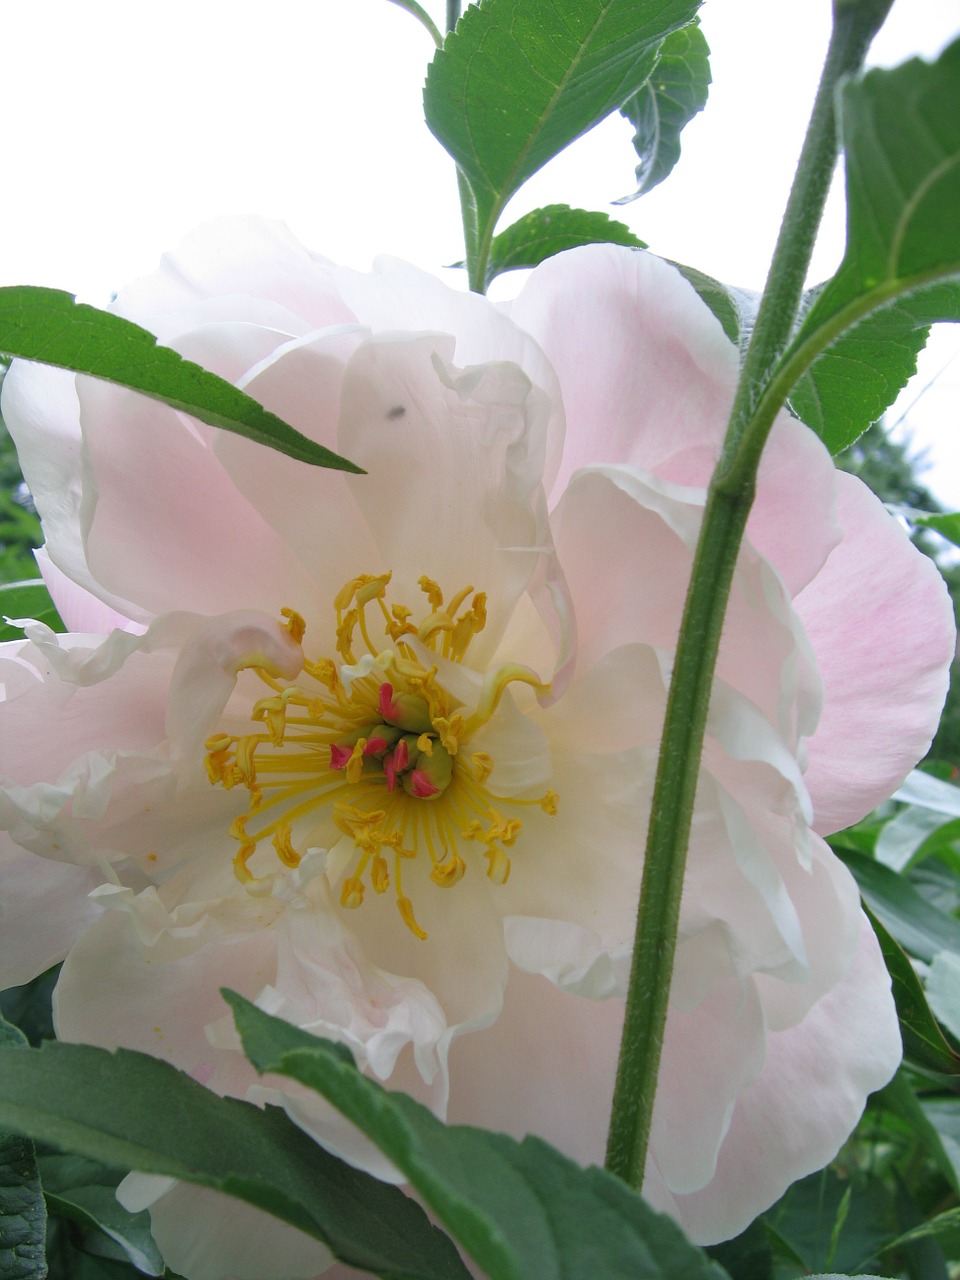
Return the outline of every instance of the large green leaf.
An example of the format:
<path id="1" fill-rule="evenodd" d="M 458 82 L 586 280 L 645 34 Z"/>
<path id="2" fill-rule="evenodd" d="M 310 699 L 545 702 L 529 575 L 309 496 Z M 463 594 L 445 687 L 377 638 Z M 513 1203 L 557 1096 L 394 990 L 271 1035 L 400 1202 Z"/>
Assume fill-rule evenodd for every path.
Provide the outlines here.
<path id="1" fill-rule="evenodd" d="M 823 351 L 792 389 L 789 400 L 794 412 L 818 433 L 834 455 L 850 445 L 891 406 L 916 369 L 918 352 L 925 346 L 931 322 L 960 320 L 960 285 L 950 282 L 922 289 L 873 312 L 845 332 Z"/>
<path id="2" fill-rule="evenodd" d="M 528 0 L 489 0 L 468 8 L 430 65 L 423 96 L 428 126 L 457 163 L 464 185 L 468 262 L 485 262 L 497 220 L 506 202 L 532 174 L 574 140 L 618 108 L 643 85 L 653 70 L 664 38 L 693 20 L 701 0 L 543 0 L 533 6 Z"/>
<path id="3" fill-rule="evenodd" d="M 794 390 L 797 412 L 819 418 L 830 447 L 838 450 L 855 437 L 858 427 L 901 380 L 915 353 L 917 336 L 911 329 L 939 320 L 956 320 L 960 311 L 958 287 L 940 284 L 960 274 L 960 40 L 931 64 L 915 59 L 893 69 L 875 69 L 845 87 L 841 115 L 846 164 L 847 248 L 838 273 L 823 287 L 788 350 L 780 376 L 789 386 L 802 376 L 821 352 L 837 343 L 836 358 L 823 362 L 819 378 Z M 845 400 L 837 426 L 817 401 L 834 405 Z M 875 310 L 896 304 L 892 317 L 864 322 Z M 855 370 L 860 386 L 851 386 Z"/>
<path id="4" fill-rule="evenodd" d="M 901 946 L 910 954 L 929 964 L 940 950 L 960 951 L 960 922 L 925 900 L 905 878 L 870 857 L 846 848 L 836 847 L 835 851 L 856 877 L 864 900 Z"/>
<path id="5" fill-rule="evenodd" d="M 666 178 L 680 158 L 680 135 L 683 129 L 705 106 L 711 80 L 709 64 L 709 47 L 698 25 L 692 24 L 670 34 L 663 43 L 655 70 L 646 84 L 621 107 L 622 114 L 635 126 L 633 144 L 640 161 L 635 170 L 637 185 L 636 192 L 615 202 L 622 205 L 648 192 Z"/>
<path id="6" fill-rule="evenodd" d="M 372 1140 L 402 1172 L 420 1196 L 492 1280 L 577 1280 L 601 1276 L 606 1280 L 719 1280 L 725 1272 L 685 1239 L 677 1224 L 650 1209 L 627 1185 L 597 1167 L 582 1169 L 540 1140 L 528 1137 L 519 1143 L 504 1135 L 463 1126 L 446 1126 L 407 1095 L 389 1092 L 357 1071 L 345 1048 L 319 1039 L 261 1011 L 237 995 L 226 992 L 247 1054 L 259 1071 L 287 1075 L 323 1095 Z"/>
<path id="7" fill-rule="evenodd" d="M 116 1245 L 118 1255 L 127 1260 L 141 1273 L 151 1276 L 163 1276 L 164 1262 L 152 1237 L 149 1211 L 145 1210 L 133 1213 L 125 1209 L 116 1198 L 116 1189 L 125 1172 L 74 1155 L 46 1154 L 39 1157 L 39 1169 L 48 1211 L 77 1225 L 81 1230 L 106 1239 L 101 1248 L 109 1241 Z"/>
<path id="8" fill-rule="evenodd" d="M 46 1213 L 33 1143 L 30 1139 L 7 1131 L 4 1125 L 0 1130 L 0 1280 L 43 1280 L 46 1274 L 45 1251 Z M 25 1051 L 26 1039 L 16 1027 L 0 1018 L 0 1046 L 9 1052 Z"/>
<path id="9" fill-rule="evenodd" d="M 174 1177 L 214 1188 L 244 1200 L 320 1239 L 345 1263 L 396 1280 L 467 1280 L 467 1273 L 449 1239 L 430 1225 L 421 1208 L 396 1188 L 380 1182 L 342 1162 L 318 1146 L 277 1108 L 259 1109 L 251 1104 L 219 1097 L 159 1059 L 122 1049 L 114 1054 L 93 1047 L 52 1042 L 37 1050 L 0 1048 L 0 1125 L 106 1164 Z"/>
<path id="10" fill-rule="evenodd" d="M 936 1163 L 944 1177 L 954 1191 L 960 1193 L 960 1166 L 955 1158 L 960 1152 L 951 1150 L 918 1097 L 908 1072 L 901 1068 L 892 1081 L 876 1094 L 872 1100 L 871 1106 L 880 1108 L 899 1117 L 912 1142 L 918 1143 L 926 1155 Z"/>
<path id="11" fill-rule="evenodd" d="M 234 386 L 157 342 L 153 334 L 128 320 L 80 303 L 64 291 L 30 286 L 0 287 L 0 356 L 23 358 L 94 376 L 140 392 L 208 423 L 277 449 L 303 462 L 359 473 L 361 469 L 301 434 Z"/>
<path id="12" fill-rule="evenodd" d="M 595 243 L 611 243 L 641 249 L 646 247 L 645 243 L 633 234 L 625 224 L 612 219 L 606 213 L 586 211 L 561 204 L 554 204 L 531 211 L 494 238 L 492 243 L 487 274 L 488 282 L 496 276 L 513 270 L 534 267 L 551 256 L 572 248 Z"/>
<path id="13" fill-rule="evenodd" d="M 914 1066 L 946 1076 L 960 1076 L 960 1057 L 947 1042 L 928 1004 L 920 981 L 904 950 L 885 928 L 878 918 L 867 909 L 889 973 L 900 1025 L 905 1057 Z"/>
<path id="14" fill-rule="evenodd" d="M 843 1272 L 858 1271 L 862 1260 L 878 1254 L 896 1232 L 897 1224 L 892 1196 L 879 1179 L 863 1175 L 842 1179 L 829 1168 L 795 1183 L 764 1217 L 766 1226 L 810 1272 L 837 1265 Z"/>

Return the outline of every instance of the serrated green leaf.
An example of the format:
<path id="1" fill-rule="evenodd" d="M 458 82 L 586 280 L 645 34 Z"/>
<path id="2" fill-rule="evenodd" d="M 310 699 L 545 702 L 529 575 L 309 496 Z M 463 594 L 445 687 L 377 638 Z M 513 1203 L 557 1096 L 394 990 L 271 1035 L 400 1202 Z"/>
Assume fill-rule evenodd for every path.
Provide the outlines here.
<path id="1" fill-rule="evenodd" d="M 939 1026 L 929 1007 L 922 985 L 903 949 L 878 918 L 869 908 L 865 908 L 876 934 L 891 981 L 893 994 L 899 1019 L 905 1058 L 911 1063 L 925 1070 L 945 1075 L 960 1076 L 960 1056 L 954 1052 L 943 1036 Z"/>
<path id="2" fill-rule="evenodd" d="M 711 81 L 708 45 L 697 23 L 693 23 L 670 34 L 663 43 L 655 70 L 646 84 L 621 107 L 621 112 L 635 127 L 633 144 L 640 161 L 635 170 L 637 189 L 634 194 L 617 199 L 616 204 L 628 203 L 651 190 L 668 176 L 680 158 L 680 136 L 683 129 L 705 106 Z"/>
<path id="3" fill-rule="evenodd" d="M 42 1280 L 46 1275 L 45 1249 L 46 1213 L 33 1143 L 29 1138 L 9 1132 L 4 1125 L 0 1132 L 0 1280 Z M 0 1018 L 0 1046 L 8 1052 L 26 1052 L 26 1039 L 18 1029 Z"/>
<path id="4" fill-rule="evenodd" d="M 849 446 L 891 406 L 916 370 L 918 353 L 924 348 L 932 322 L 960 320 L 960 285 L 949 283 L 934 286 L 898 299 L 871 313 L 841 335 L 817 357 L 792 390 L 788 402 L 795 413 L 820 436 L 834 455 Z M 811 301 L 819 295 L 819 289 L 811 293 Z"/>
<path id="5" fill-rule="evenodd" d="M 514 270 L 533 267 L 550 257 L 569 249 L 595 243 L 611 243 L 641 249 L 647 245 L 632 233 L 626 225 L 610 218 L 607 214 L 578 209 L 562 204 L 554 204 L 531 211 L 494 238 L 491 248 L 487 277 L 487 283 L 498 275 Z"/>
<path id="6" fill-rule="evenodd" d="M 66 629 L 42 579 L 29 579 L 0 585 L 0 641 L 23 639 L 23 629 L 7 622 L 3 619 L 30 619 L 43 622 L 57 632 L 64 633 Z"/>
<path id="7" fill-rule="evenodd" d="M 317 1145 L 279 1110 L 219 1097 L 161 1060 L 123 1049 L 113 1054 L 90 1046 L 50 1042 L 38 1050 L 0 1047 L 0 1125 L 107 1164 L 168 1176 L 214 1188 L 247 1201 L 327 1244 L 337 1257 L 355 1267 L 397 1280 L 468 1280 L 467 1273 L 451 1242 L 428 1222 L 421 1208 L 396 1188 L 380 1182 L 337 1159 Z"/>
<path id="8" fill-rule="evenodd" d="M 840 847 L 835 850 L 856 877 L 864 900 L 897 941 L 909 954 L 930 963 L 937 952 L 943 950 L 960 951 L 960 922 L 926 901 L 905 878 L 873 859 L 849 849 Z"/>
<path id="9" fill-rule="evenodd" d="M 485 261 L 497 220 L 507 201 L 531 175 L 578 137 L 613 112 L 644 84 L 653 69 L 664 38 L 693 20 L 701 0 L 545 0 L 533 6 L 527 0 L 488 0 L 481 6 L 470 5 L 431 62 L 424 91 L 425 114 L 430 129 L 453 158 L 466 185 L 465 213 L 469 260 Z"/>
<path id="10" fill-rule="evenodd" d="M 529 1137 L 518 1143 L 509 1137 L 464 1126 L 446 1126 L 407 1095 L 389 1092 L 359 1073 L 338 1047 L 264 1013 L 235 993 L 223 992 L 231 1006 L 247 1055 L 259 1071 L 284 1074 L 321 1093 L 389 1157 L 435 1214 L 467 1250 L 491 1280 L 582 1280 L 590 1275 L 619 1280 L 721 1280 L 725 1273 L 687 1240 L 674 1222 L 650 1209 L 632 1189 L 600 1168 L 582 1169 L 542 1141 Z"/>
<path id="11" fill-rule="evenodd" d="M 819 418 L 826 442 L 835 452 L 852 442 L 864 422 L 902 379 L 917 340 L 911 329 L 940 320 L 957 320 L 960 309 L 957 285 L 943 283 L 960 274 L 960 40 L 931 64 L 915 59 L 893 69 L 875 69 L 844 87 L 841 118 L 846 163 L 847 247 L 839 271 L 821 290 L 785 355 L 781 375 L 786 383 L 796 383 L 821 353 L 831 348 L 837 353 L 822 365 L 819 380 L 793 391 L 797 412 Z M 849 390 L 859 350 L 863 390 Z M 829 401 L 833 406 L 844 401 L 836 422 L 824 406 Z M 871 315 L 886 306 L 894 309 L 890 320 Z"/>
<path id="12" fill-rule="evenodd" d="M 210 425 L 231 431 L 311 464 L 358 473 L 362 470 L 301 434 L 236 387 L 157 342 L 153 334 L 126 319 L 77 302 L 71 294 L 58 290 L 28 286 L 0 287 L 0 355 L 22 358 L 101 378 L 157 399 Z"/>

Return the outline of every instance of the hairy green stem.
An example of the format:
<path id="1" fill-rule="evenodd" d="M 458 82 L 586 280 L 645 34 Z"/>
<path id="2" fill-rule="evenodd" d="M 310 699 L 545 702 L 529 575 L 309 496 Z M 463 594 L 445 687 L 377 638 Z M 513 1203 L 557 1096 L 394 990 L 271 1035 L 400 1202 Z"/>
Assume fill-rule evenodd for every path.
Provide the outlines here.
<path id="1" fill-rule="evenodd" d="M 833 31 L 811 119 L 734 402 L 720 460 L 710 484 L 686 602 L 668 699 L 650 820 L 625 1021 L 607 1147 L 607 1168 L 638 1188 L 643 1183 L 677 939 L 681 894 L 704 734 L 722 627 L 742 536 L 751 507 L 761 450 L 785 395 L 776 404 L 764 395 L 793 332 L 806 273 L 838 151 L 836 92 L 840 80 L 860 67 L 870 41 L 884 19 L 893 0 L 835 0 Z"/>
<path id="2" fill-rule="evenodd" d="M 461 13 L 461 0 L 447 0 L 446 7 L 446 29 L 448 32 L 454 29 Z"/>

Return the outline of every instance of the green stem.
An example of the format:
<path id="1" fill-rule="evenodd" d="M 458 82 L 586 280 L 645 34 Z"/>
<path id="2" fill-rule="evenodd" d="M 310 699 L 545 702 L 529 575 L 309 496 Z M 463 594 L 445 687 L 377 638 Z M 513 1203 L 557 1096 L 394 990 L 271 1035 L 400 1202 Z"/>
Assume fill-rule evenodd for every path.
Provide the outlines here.
<path id="1" fill-rule="evenodd" d="M 893 0 L 835 0 L 833 31 L 811 119 L 734 402 L 720 460 L 710 484 L 686 602 L 668 700 L 650 820 L 625 1021 L 607 1147 L 607 1168 L 639 1188 L 643 1182 L 678 932 L 681 893 L 705 727 L 724 616 L 742 536 L 751 507 L 760 455 L 778 408 L 763 397 L 793 330 L 809 261 L 838 152 L 835 100 L 839 80 L 858 69 Z M 755 412 L 763 400 L 763 419 Z"/>
<path id="2" fill-rule="evenodd" d="M 461 10 L 461 0 L 447 0 L 446 7 L 446 29 L 448 32 L 454 29 L 460 16 Z"/>

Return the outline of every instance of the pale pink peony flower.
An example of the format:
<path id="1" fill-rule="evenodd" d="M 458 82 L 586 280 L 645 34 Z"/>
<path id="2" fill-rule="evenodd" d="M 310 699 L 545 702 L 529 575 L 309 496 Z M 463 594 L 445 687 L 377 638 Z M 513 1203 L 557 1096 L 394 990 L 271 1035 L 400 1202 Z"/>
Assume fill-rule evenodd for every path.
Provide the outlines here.
<path id="1" fill-rule="evenodd" d="M 236 219 L 198 232 L 115 305 L 185 355 L 232 379 L 296 427 L 368 469 L 362 478 L 309 468 L 115 387 L 20 363 L 6 377 L 3 406 L 46 528 L 41 565 L 72 634 L 59 638 L 37 624 L 4 650 L 3 985 L 19 983 L 66 956 L 54 1010 L 61 1037 L 154 1052 L 223 1093 L 281 1100 L 296 1121 L 335 1150 L 389 1177 L 389 1168 L 313 1097 L 262 1087 L 243 1058 L 217 989 L 225 983 L 300 1026 L 347 1042 L 366 1070 L 459 1121 L 542 1135 L 582 1161 L 602 1159 L 665 688 L 704 498 L 737 377 L 737 352 L 680 274 L 650 255 L 601 246 L 560 255 L 534 271 L 508 313 L 393 260 L 362 276 L 310 255 L 279 225 Z M 900 1057 L 888 978 L 851 878 L 820 837 L 860 817 L 895 787 L 930 742 L 954 646 L 950 609 L 938 575 L 859 481 L 839 473 L 812 432 L 783 415 L 772 435 L 726 622 L 698 796 L 671 1007 L 645 1192 L 701 1242 L 734 1235 L 796 1179 L 829 1161 Z M 123 1194 L 151 1212 L 168 1263 L 192 1279 L 311 1276 L 327 1262 L 318 1244 L 212 1194 L 132 1175 Z"/>

